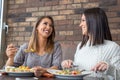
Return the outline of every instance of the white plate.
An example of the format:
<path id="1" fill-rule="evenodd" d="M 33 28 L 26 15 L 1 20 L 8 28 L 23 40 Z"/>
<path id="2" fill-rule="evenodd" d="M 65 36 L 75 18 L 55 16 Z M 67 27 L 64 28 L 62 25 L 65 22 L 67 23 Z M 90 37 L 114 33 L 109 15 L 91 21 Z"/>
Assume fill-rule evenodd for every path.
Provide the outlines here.
<path id="1" fill-rule="evenodd" d="M 34 76 L 34 72 L 7 72 L 4 70 L 0 70 L 0 72 L 4 72 L 11 76 L 27 76 L 25 77 L 30 76 Z"/>
<path id="2" fill-rule="evenodd" d="M 56 73 L 62 70 L 60 70 L 48 69 L 47 71 L 50 73 L 55 75 L 55 77 L 65 79 L 82 79 L 83 77 L 92 73 L 91 71 L 84 71 L 79 74 L 75 75 L 68 75 L 62 74 L 58 74 Z"/>

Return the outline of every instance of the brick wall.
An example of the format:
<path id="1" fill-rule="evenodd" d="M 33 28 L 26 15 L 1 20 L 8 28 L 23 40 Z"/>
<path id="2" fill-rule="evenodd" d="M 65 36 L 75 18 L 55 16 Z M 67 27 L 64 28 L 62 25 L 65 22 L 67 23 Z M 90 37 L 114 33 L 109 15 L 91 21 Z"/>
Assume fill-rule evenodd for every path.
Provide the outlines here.
<path id="1" fill-rule="evenodd" d="M 116 43 L 120 44 L 120 0 L 7 0 L 8 2 L 8 10 L 7 19 L 7 23 L 9 26 L 9 34 L 7 34 L 7 44 L 12 43 L 13 43 L 16 45 L 20 45 L 28 41 L 31 34 L 32 28 L 39 17 L 45 15 L 49 15 L 53 17 L 55 21 L 56 36 L 56 40 L 61 41 L 59 42 L 63 45 L 61 46 L 72 45 L 77 45 L 81 39 L 81 31 L 78 26 L 79 26 L 81 14 L 82 9 L 87 8 L 100 6 L 99 7 L 105 8 L 103 9 L 106 11 L 109 21 L 111 33 L 112 33 L 113 41 L 118 42 Z"/>

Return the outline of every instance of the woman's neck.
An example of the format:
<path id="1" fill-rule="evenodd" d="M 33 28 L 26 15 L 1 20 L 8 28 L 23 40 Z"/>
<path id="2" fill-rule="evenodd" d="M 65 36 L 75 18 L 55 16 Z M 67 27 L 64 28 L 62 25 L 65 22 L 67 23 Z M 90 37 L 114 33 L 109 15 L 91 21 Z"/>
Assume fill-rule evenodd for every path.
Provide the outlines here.
<path id="1" fill-rule="evenodd" d="M 38 54 L 41 55 L 45 53 L 45 51 L 47 43 L 47 39 L 43 38 L 39 38 L 39 42 L 38 40 L 39 44 L 38 42 L 39 46 L 39 50 Z"/>

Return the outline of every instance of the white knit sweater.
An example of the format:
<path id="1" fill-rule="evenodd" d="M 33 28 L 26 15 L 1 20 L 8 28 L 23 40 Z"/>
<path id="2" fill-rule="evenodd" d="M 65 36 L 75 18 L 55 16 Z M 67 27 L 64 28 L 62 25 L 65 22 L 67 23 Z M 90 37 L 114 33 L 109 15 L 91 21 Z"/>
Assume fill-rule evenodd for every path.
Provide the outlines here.
<path id="1" fill-rule="evenodd" d="M 81 43 L 78 44 L 76 52 L 74 58 L 74 63 L 79 65 L 79 67 L 87 70 L 91 70 L 92 67 L 96 65 L 99 61 L 103 61 L 109 64 L 109 67 L 107 71 L 105 72 L 108 74 L 114 77 L 115 78 L 117 79 L 115 80 L 120 80 L 120 46 L 115 43 L 116 42 L 106 40 L 105 39 L 104 44 L 95 46 L 89 46 L 89 40 L 86 45 L 80 49 L 80 47 L 79 49 Z"/>

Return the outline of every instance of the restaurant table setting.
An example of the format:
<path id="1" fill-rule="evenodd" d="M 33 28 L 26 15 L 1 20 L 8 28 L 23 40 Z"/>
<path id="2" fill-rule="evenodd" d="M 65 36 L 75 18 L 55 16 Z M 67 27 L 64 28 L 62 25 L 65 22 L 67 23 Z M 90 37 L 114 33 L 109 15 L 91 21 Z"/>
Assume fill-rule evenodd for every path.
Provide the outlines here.
<path id="1" fill-rule="evenodd" d="M 38 78 L 34 76 L 34 73 L 30 72 L 6 72 L 5 70 L 1 69 L 0 72 L 0 80 L 114 80 L 112 77 L 99 72 L 95 73 L 97 72 L 89 71 L 81 70 L 80 74 L 76 74 L 76 72 L 73 76 L 73 74 L 63 74 L 60 72 L 64 70 L 47 69 L 49 70 L 47 70 L 49 74 L 50 73 L 54 75 L 55 76 L 51 78 L 45 77 L 40 77 Z"/>

